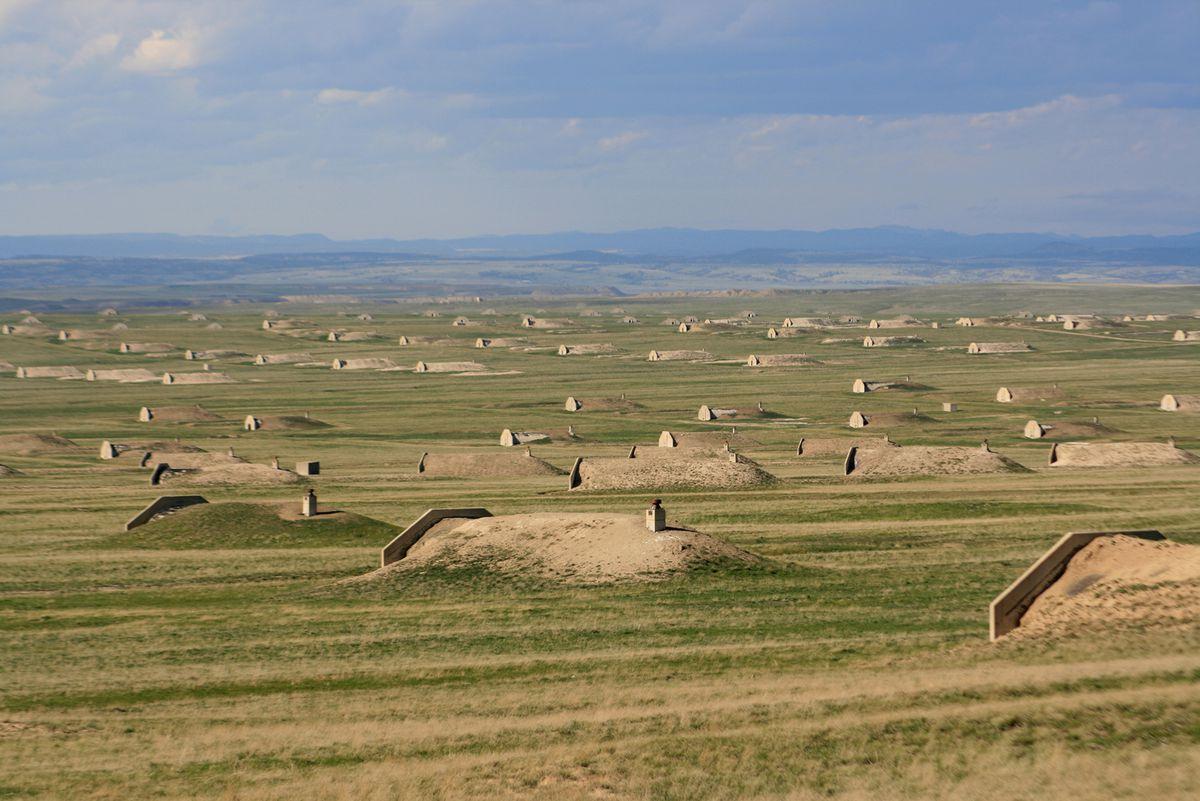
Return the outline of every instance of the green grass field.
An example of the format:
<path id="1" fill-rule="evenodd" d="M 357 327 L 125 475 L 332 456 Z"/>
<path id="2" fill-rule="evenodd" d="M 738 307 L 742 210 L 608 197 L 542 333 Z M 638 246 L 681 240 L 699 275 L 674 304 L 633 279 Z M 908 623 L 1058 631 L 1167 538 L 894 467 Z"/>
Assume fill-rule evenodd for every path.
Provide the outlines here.
<path id="1" fill-rule="evenodd" d="M 223 331 L 170 311 L 121 314 L 130 330 L 93 343 L 0 336 L 0 359 L 17 366 L 138 367 L 182 373 L 201 369 L 181 356 L 119 355 L 119 340 L 257 353 L 310 352 L 316 361 L 382 355 L 400 363 L 479 360 L 496 375 L 466 376 L 212 362 L 236 384 L 175 386 L 0 377 L 0 434 L 55 432 L 80 444 L 79 452 L 0 457 L 23 474 L 0 481 L 0 798 L 327 799 L 790 799 L 1193 798 L 1200 794 L 1200 628 L 1079 634 L 1043 641 L 987 643 L 987 603 L 1065 531 L 1156 528 L 1178 542 L 1200 544 L 1200 468 L 1048 469 L 1048 442 L 1022 438 L 1025 421 L 1101 421 L 1117 440 L 1165 440 L 1200 453 L 1200 415 L 1158 411 L 1163 393 L 1200 394 L 1200 343 L 1172 343 L 1175 328 L 1200 329 L 1197 319 L 1131 323 L 1108 331 L 1064 332 L 1059 325 L 958 329 L 954 317 L 1016 311 L 1191 314 L 1200 308 L 1200 287 L 973 287 L 740 297 L 503 301 L 441 306 L 368 306 L 374 321 L 357 321 L 358 306 L 277 306 L 285 317 L 384 336 L 374 343 L 312 341 L 261 330 L 264 308 L 220 304 L 202 309 Z M 324 506 L 402 527 L 432 506 L 482 505 L 497 514 L 560 510 L 640 513 L 653 493 L 566 491 L 566 478 L 420 479 L 415 469 L 421 453 L 497 450 L 500 430 L 576 429 L 583 442 L 533 446 L 534 454 L 566 469 L 579 454 L 618 455 L 666 430 L 703 431 L 727 426 L 695 420 L 698 405 L 748 408 L 759 402 L 779 417 L 737 424 L 743 451 L 783 481 L 739 491 L 662 491 L 669 518 L 768 558 L 755 566 L 714 566 L 663 581 L 586 588 L 495 574 L 480 566 L 409 574 L 399 581 L 338 585 L 373 568 L 394 528 L 354 518 L 301 534 L 250 503 L 299 500 L 304 487 L 189 487 L 213 501 L 238 501 L 192 526 L 185 512 L 126 535 L 122 524 L 159 494 L 132 456 L 101 462 L 98 443 L 177 439 L 262 463 L 320 459 L 322 474 L 310 480 Z M 1034 473 L 855 481 L 841 477 L 841 458 L 796 458 L 798 438 L 845 434 L 851 411 L 902 412 L 916 407 L 933 421 L 886 429 L 898 444 L 990 444 Z M 863 337 L 863 327 L 768 341 L 764 331 L 787 315 L 901 315 L 941 320 L 942 328 L 892 332 L 925 337 L 925 345 L 885 350 L 820 340 Z M 722 317 L 756 310 L 754 325 L 728 332 L 680 334 L 659 322 L 670 316 Z M 200 404 L 224 420 L 194 424 L 138 423 L 138 408 Z M 243 417 L 307 413 L 331 428 L 244 432 Z M 996 404 L 996 388 L 1059 384 L 1066 398 L 1046 404 Z M 621 395 L 639 405 L 628 412 L 565 412 L 563 399 Z M 747 369 L 746 356 L 804 352 L 823 362 L 821 367 Z M 907 376 L 929 390 L 851 395 L 851 381 Z M 716 363 L 648 363 L 649 349 L 707 349 Z M 51 329 L 107 329 L 113 319 L 39 312 Z M 1032 353 L 967 356 L 969 341 L 1028 341 Z M 560 343 L 615 343 L 618 356 L 555 356 Z M 520 313 L 575 320 L 570 332 L 520 329 Z M 537 350 L 473 348 L 477 336 L 526 337 Z M 453 344 L 396 345 L 399 335 L 451 338 Z M 616 306 L 643 323 L 622 325 Z M 451 327 L 460 312 L 479 324 Z"/>

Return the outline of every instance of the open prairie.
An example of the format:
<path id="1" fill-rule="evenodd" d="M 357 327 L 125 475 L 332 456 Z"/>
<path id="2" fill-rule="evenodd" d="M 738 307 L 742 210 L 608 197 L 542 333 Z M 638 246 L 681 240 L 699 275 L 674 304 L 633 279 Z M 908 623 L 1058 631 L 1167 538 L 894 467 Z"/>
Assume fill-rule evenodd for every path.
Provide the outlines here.
<path id="1" fill-rule="evenodd" d="M 1160 443 L 1200 455 L 1200 412 L 1159 410 L 1162 395 L 1200 396 L 1200 341 L 1173 341 L 1174 331 L 1200 329 L 1200 287 L 963 286 L 902 290 L 467 302 L 221 304 L 177 310 L 118 308 L 116 315 L 7 312 L 0 321 L 22 329 L 0 338 L 0 465 L 0 598 L 0 798 L 326 799 L 520 799 L 1195 798 L 1200 791 L 1200 610 L 1190 605 L 1171 625 L 1089 622 L 988 642 L 988 603 L 1066 531 L 1157 529 L 1177 543 L 1200 545 L 1200 464 L 1048 465 L 1053 442 Z M 379 567 L 379 548 L 430 507 L 485 507 L 497 516 L 540 513 L 639 514 L 657 496 L 672 527 L 695 529 L 758 558 L 699 560 L 687 571 L 598 584 L 492 568 L 488 561 L 438 562 L 371 581 L 345 582 Z M 660 489 L 567 489 L 574 460 L 654 450 L 661 432 L 706 433 L 775 479 L 734 486 L 689 486 L 688 462 Z M 796 454 L 799 440 L 882 438 L 900 446 L 988 446 L 1007 467 L 999 472 L 844 476 L 841 442 Z M 123 524 L 160 494 L 203 494 L 213 509 L 185 510 L 126 533 Z M 536 470 L 495 459 L 503 430 L 529 435 Z M 112 379 L 16 378 L 17 367 L 123 370 Z M 297 513 L 307 486 L 334 515 L 305 522 Z M 1015 314 L 1098 314 L 1077 330 Z M 826 318 L 830 325 L 767 338 L 788 317 Z M 182 470 L 153 488 L 141 453 Z M 969 343 L 1027 343 L 1022 352 L 968 354 Z M 706 358 L 648 361 L 650 351 L 705 351 Z M 315 477 L 268 469 L 275 456 L 283 468 L 316 459 Z M 866 335 L 919 338 L 890 347 L 862 347 Z M 442 457 L 441 472 L 417 472 L 424 453 Z M 1000 404 L 998 388 L 1041 388 Z M 867 329 L 869 320 L 898 320 L 916 318 L 904 327 Z M 854 380 L 898 385 L 855 395 Z M 700 422 L 699 406 L 737 413 Z M 1046 430 L 1038 440 L 1023 435 L 1030 419 Z M 876 421 L 851 430 L 852 412 Z"/>

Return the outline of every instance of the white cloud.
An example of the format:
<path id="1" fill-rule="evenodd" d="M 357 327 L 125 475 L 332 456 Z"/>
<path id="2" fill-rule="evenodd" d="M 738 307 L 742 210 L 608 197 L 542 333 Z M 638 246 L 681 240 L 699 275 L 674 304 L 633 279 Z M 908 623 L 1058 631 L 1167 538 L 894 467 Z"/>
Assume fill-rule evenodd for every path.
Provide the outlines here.
<path id="1" fill-rule="evenodd" d="M 141 41 L 136 49 L 122 61 L 121 67 L 130 71 L 152 73 L 167 73 L 187 69 L 199 64 L 199 54 L 194 35 L 172 33 L 162 30 L 155 30 L 150 35 Z"/>
<path id="2" fill-rule="evenodd" d="M 1110 108 L 1120 105 L 1122 98 L 1112 94 L 1094 97 L 1081 97 L 1067 94 L 1049 101 L 1011 110 L 978 114 L 970 117 L 970 126 L 982 128 L 1001 127 L 1015 127 L 1042 117 L 1060 114 L 1077 114 Z"/>
<path id="3" fill-rule="evenodd" d="M 121 37 L 115 33 L 110 33 L 92 38 L 79 47 L 66 65 L 66 69 L 75 69 L 86 65 L 94 61 L 110 55 L 115 52 L 120 42 Z"/>
<path id="4" fill-rule="evenodd" d="M 51 100 L 42 93 L 41 89 L 46 81 L 20 76 L 15 76 L 10 78 L 0 77 L 0 116 L 28 114 L 33 114 L 42 111 L 51 105 Z"/>
<path id="5" fill-rule="evenodd" d="M 616 135 L 598 140 L 597 145 L 601 151 L 608 152 L 623 150 L 639 140 L 646 138 L 647 133 L 638 131 L 627 131 Z"/>
<path id="6" fill-rule="evenodd" d="M 333 88 L 321 89 L 316 96 L 316 102 L 323 105 L 352 104 L 364 107 L 377 105 L 390 99 L 400 93 L 395 87 L 385 87 L 380 89 L 368 91 Z"/>

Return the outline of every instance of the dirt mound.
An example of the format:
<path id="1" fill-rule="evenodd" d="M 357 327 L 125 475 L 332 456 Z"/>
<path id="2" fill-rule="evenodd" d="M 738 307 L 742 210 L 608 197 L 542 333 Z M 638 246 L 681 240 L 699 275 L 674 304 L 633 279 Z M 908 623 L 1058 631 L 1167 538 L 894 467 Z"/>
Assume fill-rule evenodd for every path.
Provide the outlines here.
<path id="1" fill-rule="evenodd" d="M 797 449 L 797 455 L 805 457 L 824 457 L 835 456 L 843 459 L 851 447 L 856 447 L 860 449 L 885 448 L 894 448 L 898 446 L 888 438 L 881 436 L 872 438 L 822 437 L 805 437 L 800 440 Z"/>
<path id="2" fill-rule="evenodd" d="M 165 372 L 161 380 L 164 385 L 191 385 L 236 383 L 234 379 L 223 372 L 203 372 L 177 373 Z"/>
<path id="3" fill-rule="evenodd" d="M 465 373 L 484 372 L 488 369 L 485 365 L 475 362 L 468 361 L 456 362 L 432 362 L 418 361 L 413 372 L 422 373 Z"/>
<path id="4" fill-rule="evenodd" d="M 1024 437 L 1030 439 L 1056 439 L 1076 437 L 1089 437 L 1106 436 L 1119 432 L 1098 422 L 1068 422 L 1050 421 L 1043 423 L 1033 420 L 1028 420 L 1022 433 Z"/>
<path id="5" fill-rule="evenodd" d="M 393 369 L 397 367 L 396 363 L 387 358 L 369 358 L 334 359 L 331 366 L 335 370 L 384 370 Z"/>
<path id="6" fill-rule="evenodd" d="M 701 566 L 733 562 L 747 565 L 761 562 L 759 557 L 692 529 L 670 528 L 656 532 L 648 531 L 641 515 L 557 512 L 480 518 L 433 529 L 415 544 L 404 559 L 347 583 L 375 582 L 434 567 L 454 569 L 485 569 L 503 574 L 529 576 L 572 583 L 591 584 L 655 580 Z"/>
<path id="7" fill-rule="evenodd" d="M 723 420 L 765 419 L 781 416 L 776 413 L 768 411 L 760 406 L 740 407 L 734 407 L 703 404 L 697 410 L 696 420 L 708 422 Z"/>
<path id="8" fill-rule="evenodd" d="M 150 422 L 185 423 L 214 422 L 222 420 L 220 416 L 198 405 L 187 406 L 150 407 L 150 411 L 152 415 Z"/>
<path id="9" fill-rule="evenodd" d="M 660 450 L 669 455 L 672 449 L 724 450 L 726 446 L 739 447 L 758 444 L 757 441 L 743 434 L 736 433 L 732 430 L 722 431 L 681 432 L 662 431 L 658 440 L 658 448 L 638 448 L 640 455 L 652 455 Z"/>
<path id="10" fill-rule="evenodd" d="M 864 413 L 857 411 L 853 412 L 848 422 L 849 427 L 854 428 L 877 427 L 937 422 L 932 418 L 914 410 L 910 412 L 880 412 Z"/>
<path id="11" fill-rule="evenodd" d="M 119 352 L 126 354 L 161 354 L 170 352 L 175 350 L 175 346 L 168 343 L 130 343 L 122 342 L 119 346 Z"/>
<path id="12" fill-rule="evenodd" d="M 6 465 L 0 464 L 0 478 L 15 477 L 25 475 L 20 471 Z"/>
<path id="13" fill-rule="evenodd" d="M 1048 463 L 1053 467 L 1135 467 L 1198 463 L 1200 458 L 1169 443 L 1128 442 L 1110 443 L 1093 443 L 1070 442 L 1053 444 Z"/>
<path id="14" fill-rule="evenodd" d="M 78 451 L 80 446 L 68 439 L 51 434 L 18 433 L 14 434 L 0 435 L 0 453 L 24 456 L 50 454 Z"/>
<path id="15" fill-rule="evenodd" d="M 312 355 L 305 352 L 300 353 L 266 354 L 257 354 L 254 359 L 254 364 L 262 366 L 267 365 L 311 363 L 314 359 Z"/>
<path id="16" fill-rule="evenodd" d="M 995 342 L 989 343 L 973 342 L 969 344 L 967 351 L 970 354 L 985 354 L 1016 353 L 1032 351 L 1032 347 L 1026 343 L 1022 342 Z"/>
<path id="17" fill-rule="evenodd" d="M 248 486 L 279 485 L 291 485 L 303 483 L 304 479 L 290 470 L 276 469 L 268 465 L 245 463 L 231 463 L 199 467 L 176 472 L 172 470 L 164 473 L 161 480 L 163 485 L 183 486 L 238 485 Z"/>
<path id="18" fill-rule="evenodd" d="M 565 475 L 566 472 L 543 460 L 526 453 L 505 451 L 497 453 L 452 454 L 424 454 L 418 466 L 418 472 L 426 477 L 501 478 L 510 476 Z"/>
<path id="19" fill-rule="evenodd" d="M 1057 385 L 1036 387 L 999 387 L 994 400 L 1001 403 L 1032 403 L 1042 401 L 1059 400 L 1065 397 L 1063 390 Z"/>
<path id="20" fill-rule="evenodd" d="M 204 361 L 224 359 L 238 359 L 248 357 L 247 353 L 235 350 L 192 350 L 190 349 L 185 351 L 184 356 L 185 360 L 193 360 Z"/>
<path id="21" fill-rule="evenodd" d="M 818 366 L 823 363 L 805 354 L 798 353 L 794 354 L 749 355 L 746 361 L 746 366 L 753 367 L 775 367 L 798 366 Z"/>
<path id="22" fill-rule="evenodd" d="M 920 344 L 926 341 L 922 338 L 915 336 L 868 336 L 863 338 L 862 343 L 864 347 L 872 348 L 877 347 L 891 347 Z"/>
<path id="23" fill-rule="evenodd" d="M 1009 637 L 1045 637 L 1068 636 L 1081 630 L 1126 629 L 1142 632 L 1149 628 L 1195 627 L 1200 619 L 1200 546 L 1121 535 L 1096 538 L 1072 557 L 1063 575 L 1034 601 Z"/>
<path id="24" fill-rule="evenodd" d="M 237 502 L 200 504 L 172 512 L 135 529 L 104 539 L 104 547 L 119 547 L 165 549 L 214 549 L 306 547 L 374 546 L 394 538 L 402 529 L 384 522 L 344 511 L 321 512 L 310 519 L 299 515 L 300 498 L 293 501 L 270 503 L 251 503 Z"/>
<path id="25" fill-rule="evenodd" d="M 566 344 L 560 345 L 557 352 L 559 356 L 578 355 L 603 355 L 616 354 L 622 351 L 611 343 L 599 343 L 597 344 Z"/>
<path id="26" fill-rule="evenodd" d="M 1200 395 L 1165 394 L 1161 400 L 1159 408 L 1165 411 L 1176 411 L 1191 412 L 1200 411 Z"/>
<path id="27" fill-rule="evenodd" d="M 695 453 L 674 453 L 671 457 L 657 451 L 648 457 L 640 452 L 636 458 L 609 457 L 597 458 L 584 458 L 579 465 L 578 484 L 571 489 L 647 489 L 690 488 L 715 489 L 759 486 L 773 483 L 777 479 L 750 459 L 734 454 L 707 455 Z"/>
<path id="28" fill-rule="evenodd" d="M 140 383 L 155 382 L 160 380 L 160 376 L 144 368 L 132 368 L 128 369 L 89 369 L 84 377 L 89 381 L 113 381 L 125 383 Z"/>
<path id="29" fill-rule="evenodd" d="M 181 450 L 152 448 L 131 448 L 131 456 L 140 457 L 145 454 L 145 466 L 152 469 L 161 463 L 166 463 L 173 469 L 198 469 L 218 466 L 246 464 L 244 459 L 224 453 L 211 453 L 196 449 Z"/>
<path id="30" fill-rule="evenodd" d="M 708 361 L 714 358 L 712 354 L 706 351 L 700 350 L 653 350 L 649 352 L 648 361 Z"/>
<path id="31" fill-rule="evenodd" d="M 578 397 L 572 396 L 566 400 L 565 408 L 569 411 L 586 412 L 604 411 L 609 412 L 632 412 L 642 408 L 640 404 L 627 399 L 618 397 L 596 398 Z"/>
<path id="32" fill-rule="evenodd" d="M 85 374 L 74 366 L 35 366 L 31 367 L 16 367 L 16 377 L 23 379 L 50 378 L 65 380 L 81 380 L 85 378 Z"/>
<path id="33" fill-rule="evenodd" d="M 264 430 L 313 430 L 333 427 L 329 423 L 303 415 L 268 415 L 255 418 L 259 421 L 259 429 Z"/>
<path id="34" fill-rule="evenodd" d="M 853 456 L 847 458 L 847 475 L 855 477 L 882 477 L 920 475 L 952 475 L 1030 472 L 1027 468 L 1001 455 L 979 447 L 933 446 L 907 446 L 909 447 L 857 449 Z"/>

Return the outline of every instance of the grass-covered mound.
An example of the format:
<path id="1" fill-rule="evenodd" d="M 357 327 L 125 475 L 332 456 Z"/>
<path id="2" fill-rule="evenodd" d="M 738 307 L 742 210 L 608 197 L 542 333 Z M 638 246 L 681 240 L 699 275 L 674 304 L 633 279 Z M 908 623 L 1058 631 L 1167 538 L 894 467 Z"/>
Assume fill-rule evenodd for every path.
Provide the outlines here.
<path id="1" fill-rule="evenodd" d="M 380 548 L 403 530 L 387 523 L 350 512 L 336 511 L 324 512 L 312 518 L 299 517 L 299 499 L 294 504 L 230 502 L 205 504 L 189 507 L 132 530 L 104 539 L 103 546 L 160 549 L 211 549 L 327 547 L 361 546 Z"/>

